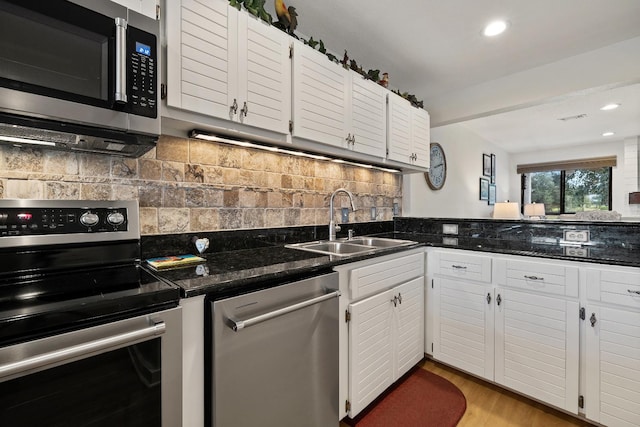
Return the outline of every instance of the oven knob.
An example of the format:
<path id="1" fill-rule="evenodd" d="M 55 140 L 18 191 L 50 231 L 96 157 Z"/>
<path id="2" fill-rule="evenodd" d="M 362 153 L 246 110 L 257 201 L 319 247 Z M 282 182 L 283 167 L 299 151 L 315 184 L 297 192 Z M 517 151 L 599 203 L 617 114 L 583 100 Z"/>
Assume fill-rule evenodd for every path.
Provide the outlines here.
<path id="1" fill-rule="evenodd" d="M 115 226 L 120 225 L 124 223 L 125 218 L 123 214 L 119 212 L 113 212 L 107 215 L 107 222 L 110 224 Z"/>
<path id="2" fill-rule="evenodd" d="M 99 218 L 97 214 L 89 212 L 86 212 L 81 215 L 80 219 L 80 223 L 85 226 L 89 227 L 97 225 L 99 221 Z"/>

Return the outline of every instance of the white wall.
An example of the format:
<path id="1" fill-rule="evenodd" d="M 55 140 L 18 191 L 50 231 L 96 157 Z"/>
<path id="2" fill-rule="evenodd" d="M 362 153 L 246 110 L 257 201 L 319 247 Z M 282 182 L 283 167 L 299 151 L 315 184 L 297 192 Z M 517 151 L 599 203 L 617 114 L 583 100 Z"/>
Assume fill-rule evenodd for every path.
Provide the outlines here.
<path id="1" fill-rule="evenodd" d="M 462 218 L 489 218 L 493 209 L 484 201 L 479 201 L 479 179 L 482 175 L 482 167 L 483 153 L 496 155 L 496 179 L 497 201 L 508 200 L 510 192 L 509 159 L 507 153 L 469 130 L 461 123 L 431 129 L 431 141 L 440 143 L 444 149 L 448 168 L 445 186 L 439 191 L 432 191 L 427 185 L 423 174 L 405 175 L 403 179 L 403 206 L 402 215 L 406 217 L 439 217 Z M 519 182 L 518 185 L 518 196 L 515 200 L 519 200 Z"/>
<path id="2" fill-rule="evenodd" d="M 605 144 L 601 143 L 574 146 L 558 149 L 512 154 L 510 168 L 514 172 L 509 176 L 511 189 L 509 197 L 515 200 L 520 200 L 520 175 L 515 173 L 517 164 L 535 163 L 567 160 L 615 155 L 617 158 L 617 166 L 612 169 L 612 209 L 620 213 L 625 217 L 636 216 L 633 212 L 629 210 L 628 199 L 628 189 L 625 183 L 625 141 L 621 140 L 615 140 Z M 637 158 L 634 163 L 637 164 Z"/>

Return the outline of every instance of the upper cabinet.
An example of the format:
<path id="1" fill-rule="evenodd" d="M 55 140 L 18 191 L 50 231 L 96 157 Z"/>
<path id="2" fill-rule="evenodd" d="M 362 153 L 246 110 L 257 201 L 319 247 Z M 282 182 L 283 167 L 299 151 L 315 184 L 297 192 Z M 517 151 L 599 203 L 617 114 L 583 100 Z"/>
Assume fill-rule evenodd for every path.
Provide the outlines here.
<path id="1" fill-rule="evenodd" d="M 365 80 L 362 76 L 328 60 L 325 55 L 296 41 L 293 52 L 293 123 L 292 132 L 293 136 L 378 157 L 384 157 L 386 149 L 386 89 L 374 82 Z"/>
<path id="2" fill-rule="evenodd" d="M 239 12 L 224 2 L 200 2 L 195 0 L 167 1 L 166 17 L 167 53 L 167 105 L 212 117 L 221 118 L 281 133 L 288 133 L 289 129 L 291 90 L 290 47 L 290 37 L 281 31 L 243 12 Z"/>
<path id="3" fill-rule="evenodd" d="M 410 102 L 399 96 L 393 93 L 388 93 L 388 159 L 412 165 L 422 168 L 428 168 L 430 163 L 430 118 L 426 110 L 413 107 Z"/>

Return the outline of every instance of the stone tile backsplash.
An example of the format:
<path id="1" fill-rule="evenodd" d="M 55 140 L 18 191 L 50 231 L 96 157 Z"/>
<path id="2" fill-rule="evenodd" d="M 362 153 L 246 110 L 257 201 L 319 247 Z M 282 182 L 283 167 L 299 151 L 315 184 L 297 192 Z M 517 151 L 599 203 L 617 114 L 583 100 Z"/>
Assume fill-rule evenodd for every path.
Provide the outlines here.
<path id="1" fill-rule="evenodd" d="M 0 198 L 116 200 L 123 199 L 138 199 L 140 206 L 141 233 L 145 235 L 327 224 L 330 193 L 341 186 L 355 194 L 357 211 L 349 214 L 349 222 L 371 222 L 371 206 L 377 206 L 377 220 L 392 220 L 394 203 L 402 204 L 402 175 L 348 165 L 170 136 L 162 136 L 156 148 L 140 158 L 133 159 L 102 155 L 72 153 L 33 148 L 0 147 Z M 335 220 L 341 222 L 339 208 L 349 206 L 347 198 L 340 194 L 335 201 Z"/>

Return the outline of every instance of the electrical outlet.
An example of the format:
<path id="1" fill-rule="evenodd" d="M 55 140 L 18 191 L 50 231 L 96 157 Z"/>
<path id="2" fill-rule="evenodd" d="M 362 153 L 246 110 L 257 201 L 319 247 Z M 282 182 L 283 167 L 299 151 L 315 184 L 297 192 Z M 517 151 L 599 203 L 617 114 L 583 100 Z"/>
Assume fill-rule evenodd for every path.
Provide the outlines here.
<path id="1" fill-rule="evenodd" d="M 393 214 L 394 216 L 398 216 L 399 214 L 399 207 L 398 203 L 393 203 Z"/>
<path id="2" fill-rule="evenodd" d="M 349 221 L 349 208 L 342 208 L 341 211 L 341 222 L 344 223 L 348 223 Z"/>
<path id="3" fill-rule="evenodd" d="M 443 224 L 442 227 L 442 233 L 444 234 L 448 234 L 457 235 L 458 233 L 458 224 Z"/>
<path id="4" fill-rule="evenodd" d="M 370 219 L 372 220 L 376 220 L 377 216 L 377 210 L 375 206 L 372 206 L 370 212 Z"/>
<path id="5" fill-rule="evenodd" d="M 590 241 L 590 232 L 587 230 L 564 230 L 563 234 L 564 240 L 568 242 L 578 242 L 585 243 Z"/>

